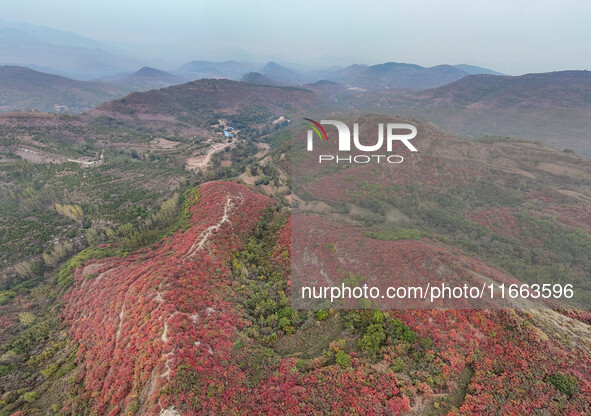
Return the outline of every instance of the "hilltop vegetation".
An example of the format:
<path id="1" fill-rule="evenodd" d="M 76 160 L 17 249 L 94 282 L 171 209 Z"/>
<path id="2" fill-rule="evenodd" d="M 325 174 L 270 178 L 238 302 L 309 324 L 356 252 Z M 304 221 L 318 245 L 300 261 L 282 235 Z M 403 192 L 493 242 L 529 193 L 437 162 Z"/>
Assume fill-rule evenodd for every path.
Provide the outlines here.
<path id="1" fill-rule="evenodd" d="M 253 108 L 262 107 L 273 113 L 281 113 L 291 109 L 314 106 L 316 99 L 314 94 L 307 89 L 291 87 L 278 87 L 243 83 L 227 80 L 212 80 L 204 79 L 177 86 L 170 87 L 145 93 L 133 93 L 123 99 L 106 103 L 95 110 L 94 114 L 128 115 L 132 116 L 137 114 L 154 115 L 172 115 L 194 123 L 201 123 L 207 119 L 207 114 L 214 110 L 234 112 L 245 107 Z"/>

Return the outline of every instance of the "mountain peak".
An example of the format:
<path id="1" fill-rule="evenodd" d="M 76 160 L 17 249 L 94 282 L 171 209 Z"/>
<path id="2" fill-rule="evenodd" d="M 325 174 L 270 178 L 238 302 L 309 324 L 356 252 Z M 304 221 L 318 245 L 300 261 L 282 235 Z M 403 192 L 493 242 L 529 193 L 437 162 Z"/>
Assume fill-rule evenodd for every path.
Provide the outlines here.
<path id="1" fill-rule="evenodd" d="M 249 72 L 244 75 L 240 80 L 240 82 L 244 82 L 249 83 L 267 85 L 277 85 L 277 83 L 273 80 L 266 76 L 258 72 Z"/>
<path id="2" fill-rule="evenodd" d="M 269 61 L 263 68 L 263 70 L 267 69 L 284 68 L 284 67 L 277 63 L 273 61 Z"/>
<path id="3" fill-rule="evenodd" d="M 137 90 L 146 90 L 156 88 L 161 88 L 172 85 L 180 84 L 186 81 L 187 79 L 152 67 L 144 66 L 139 70 L 123 79 L 122 82 L 133 87 Z"/>
<path id="4" fill-rule="evenodd" d="M 281 83 L 289 85 L 294 85 L 300 83 L 304 80 L 304 76 L 298 72 L 288 68 L 276 63 L 277 62 L 270 61 L 264 66 L 260 72 L 262 74 Z"/>
<path id="5" fill-rule="evenodd" d="M 154 67 L 152 67 L 145 66 L 140 69 L 131 75 L 131 77 L 149 77 L 153 78 L 170 77 L 174 77 L 173 75 L 167 72 L 153 68 Z"/>

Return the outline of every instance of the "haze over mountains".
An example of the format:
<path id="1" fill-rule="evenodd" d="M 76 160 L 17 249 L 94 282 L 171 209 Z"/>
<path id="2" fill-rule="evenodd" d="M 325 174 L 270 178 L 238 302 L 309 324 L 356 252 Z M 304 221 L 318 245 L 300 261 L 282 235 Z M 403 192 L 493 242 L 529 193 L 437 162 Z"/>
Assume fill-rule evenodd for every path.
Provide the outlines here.
<path id="1" fill-rule="evenodd" d="M 78 112 L 85 111 L 111 99 L 122 97 L 130 92 L 161 88 L 202 78 L 224 78 L 268 85 L 292 86 L 314 83 L 321 80 L 327 80 L 355 89 L 377 90 L 386 88 L 421 89 L 441 86 L 470 74 L 479 73 L 497 73 L 491 70 L 467 65 L 443 65 L 427 68 L 416 65 L 391 62 L 372 66 L 357 64 L 346 67 L 332 67 L 321 69 L 308 69 L 304 66 L 285 65 L 275 62 L 242 62 L 231 60 L 219 62 L 197 60 L 177 65 L 147 57 L 107 42 L 102 42 L 68 32 L 21 22 L 0 21 L 0 65 L 10 66 L 11 70 L 2 67 L 2 77 L 0 81 L 1 111 L 28 109 L 50 112 Z M 17 71 L 15 67 L 25 67 L 36 72 L 23 69 Z M 48 86 L 42 91 L 38 89 L 42 86 Z M 90 81 L 86 85 L 78 81 Z M 48 74 L 60 76 L 51 78 Z"/>
<path id="2" fill-rule="evenodd" d="M 220 62 L 192 61 L 170 72 L 146 66 L 136 71 L 121 71 L 116 67 L 117 72 L 95 78 L 89 81 L 79 80 L 34 69 L 24 66 L 8 65 L 0 68 L 0 89 L 2 100 L 0 104 L 0 111 L 30 109 L 47 112 L 65 112 L 72 113 L 85 111 L 111 99 L 122 97 L 130 92 L 162 88 L 195 80 L 208 78 L 237 80 L 258 84 L 285 86 L 298 86 L 323 81 L 337 83 L 349 90 L 369 90 L 374 91 L 391 88 L 413 90 L 441 86 L 464 77 L 469 73 L 454 66 L 445 65 L 429 68 L 409 64 L 389 63 L 371 66 L 355 65 L 345 68 L 332 68 L 320 71 L 300 71 L 286 67 L 274 62 L 260 64 L 231 61 Z M 482 72 L 491 72 L 482 68 Z M 4 55 L 0 53 L 0 60 Z"/>
<path id="3" fill-rule="evenodd" d="M 350 88 L 369 90 L 378 90 L 390 88 L 409 89 L 425 89 L 441 86 L 473 74 L 490 74 L 503 75 L 492 70 L 466 65 L 440 65 L 428 68 L 413 64 L 390 62 L 370 66 L 366 65 L 356 64 L 343 68 L 339 67 L 304 71 L 291 68 L 272 61 L 264 65 L 231 61 L 218 63 L 200 61 L 187 64 L 173 72 L 180 75 L 196 75 L 202 78 L 226 78 L 238 80 L 247 73 L 258 73 L 266 78 L 265 83 L 271 82 L 278 85 L 300 85 L 324 80 L 342 84 Z M 187 68 L 195 68 L 191 73 Z"/>
<path id="4" fill-rule="evenodd" d="M 220 62 L 197 60 L 180 65 L 142 55 L 138 51 L 127 50 L 121 46 L 95 40 L 70 32 L 19 22 L 0 21 L 0 65 L 11 65 L 24 66 L 40 71 L 81 80 L 90 80 L 109 77 L 124 73 L 131 73 L 144 66 L 156 67 L 167 70 L 186 80 L 206 78 L 226 78 L 238 80 L 247 72 L 258 72 L 282 84 L 294 84 L 314 82 L 323 79 L 345 83 L 353 83 L 356 87 L 372 89 L 387 88 L 426 88 L 439 86 L 468 74 L 481 73 L 497 73 L 491 70 L 467 65 L 458 65 L 454 66 L 442 65 L 431 68 L 424 68 L 417 65 L 390 63 L 371 66 L 363 65 L 354 65 L 345 68 L 337 67 L 318 70 L 319 69 L 294 70 L 291 64 L 285 65 L 274 62 L 240 62 L 231 60 Z M 391 76 L 396 76 L 400 80 L 392 81 Z"/>
<path id="5" fill-rule="evenodd" d="M 246 62 L 228 61 L 221 62 L 199 61 L 191 61 L 181 66 L 173 72 L 178 75 L 187 77 L 191 79 L 212 78 L 225 78 L 237 80 L 246 73 L 260 69 L 260 65 Z"/>
<path id="6" fill-rule="evenodd" d="M 30 109 L 44 112 L 79 113 L 93 109 L 109 101 L 122 98 L 130 93 L 164 88 L 189 82 L 186 86 L 142 96 L 141 100 L 164 99 L 176 108 L 173 101 L 177 95 L 193 95 L 196 103 L 203 102 L 202 94 L 209 95 L 201 87 L 211 84 L 191 82 L 203 79 L 223 79 L 264 86 L 304 88 L 315 93 L 297 95 L 326 108 L 348 109 L 352 111 L 376 111 L 429 119 L 447 131 L 467 136 L 480 137 L 492 134 L 503 134 L 544 141 L 560 148 L 569 147 L 586 153 L 587 113 L 591 107 L 591 77 L 589 71 L 573 71 L 507 76 L 490 69 L 464 64 L 425 67 L 411 63 L 388 62 L 373 65 L 355 64 L 345 67 L 313 68 L 295 64 L 244 62 L 233 60 L 217 62 L 196 59 L 176 67 L 163 62 L 152 67 L 153 60 L 133 55 L 117 46 L 45 27 L 0 21 L 0 66 L 0 90 L 0 112 Z M 228 106 L 244 95 L 245 89 L 238 83 L 227 82 L 210 85 L 224 85 Z M 283 97 L 287 90 L 277 90 L 276 97 Z M 127 103 L 135 102 L 139 97 L 130 96 Z M 145 108 L 153 107 L 153 103 L 148 102 Z"/>
<path id="7" fill-rule="evenodd" d="M 26 66 L 41 71 L 83 80 L 87 80 L 121 72 L 129 71 L 141 67 L 141 61 L 127 51 L 120 50 L 112 45 L 75 34 L 45 27 L 16 22 L 0 21 L 0 64 Z"/>
<path id="8" fill-rule="evenodd" d="M 98 81 L 120 86 L 121 89 L 132 91 L 144 91 L 152 89 L 163 88 L 172 85 L 184 83 L 192 79 L 171 74 L 171 73 L 146 66 L 145 66 L 137 71 L 130 73 L 117 74 L 117 75 L 97 80 Z"/>

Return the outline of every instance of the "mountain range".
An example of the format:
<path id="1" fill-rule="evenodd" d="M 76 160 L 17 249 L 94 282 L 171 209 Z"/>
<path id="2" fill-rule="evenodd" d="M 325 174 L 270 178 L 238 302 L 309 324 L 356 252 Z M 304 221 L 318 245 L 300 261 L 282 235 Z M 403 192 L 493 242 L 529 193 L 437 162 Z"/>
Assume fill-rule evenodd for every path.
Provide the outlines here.
<path id="1" fill-rule="evenodd" d="M 292 69 L 274 62 L 269 62 L 261 67 L 251 66 L 251 71 L 260 73 L 273 82 L 283 85 L 300 85 L 324 80 L 339 83 L 349 88 L 371 90 L 379 90 L 393 88 L 399 89 L 420 90 L 441 86 L 460 79 L 468 75 L 479 74 L 488 74 L 503 75 L 495 71 L 468 65 L 440 65 L 428 68 L 413 64 L 391 62 L 370 66 L 358 64 L 343 68 L 331 68 L 320 70 L 314 70 L 304 71 Z M 220 63 L 209 67 L 218 69 L 216 76 L 220 77 L 230 72 L 222 70 L 228 63 Z"/>
<path id="2" fill-rule="evenodd" d="M 204 78 L 223 78 L 268 85 L 290 86 L 303 85 L 323 80 L 339 84 L 350 90 L 380 90 L 389 88 L 410 89 L 423 89 L 444 84 L 466 76 L 466 72 L 451 66 L 444 65 L 431 68 L 425 68 L 415 65 L 391 63 L 371 66 L 355 65 L 345 68 L 320 71 L 302 72 L 284 67 L 272 61 L 263 66 L 256 64 L 232 61 L 220 62 L 194 61 L 182 66 L 171 73 L 146 66 L 137 71 L 126 71 L 83 81 L 15 65 L 8 65 L 1 67 L 0 90 L 2 97 L 1 111 L 11 111 L 26 108 L 49 112 L 82 112 L 111 99 L 123 96 L 130 92 L 156 89 Z"/>
<path id="3" fill-rule="evenodd" d="M 25 66 L 39 71 L 81 80 L 89 80 L 112 77 L 124 73 L 130 73 L 135 69 L 150 64 L 168 68 L 170 72 L 186 80 L 206 78 L 225 78 L 238 80 L 247 72 L 259 72 L 280 84 L 291 85 L 314 82 L 323 79 L 344 83 L 350 86 L 367 89 L 396 88 L 422 89 L 439 86 L 458 79 L 467 74 L 499 74 L 494 71 L 469 65 L 441 65 L 430 68 L 426 68 L 416 65 L 391 62 L 377 65 L 354 65 L 344 68 L 335 67 L 323 69 L 294 69 L 289 65 L 282 65 L 272 61 L 265 64 L 253 62 L 226 61 L 218 62 L 199 60 L 188 62 L 174 69 L 171 63 L 144 57 L 135 52 L 131 52 L 116 44 L 98 41 L 74 33 L 18 22 L 11 22 L 0 20 L 0 65 Z"/>
<path id="4" fill-rule="evenodd" d="M 401 94 L 396 91 L 380 91 L 371 97 L 384 100 L 384 105 L 407 107 L 437 108 L 442 107 L 467 108 L 541 108 L 591 108 L 591 71 L 560 71 L 549 73 L 526 74 L 521 76 L 469 75 L 441 87 L 409 93 Z M 388 101 L 388 96 L 392 96 L 392 100 Z"/>
<path id="5" fill-rule="evenodd" d="M 414 65 L 390 63 L 371 66 L 357 65 L 307 73 L 290 69 L 271 62 L 260 68 L 260 72 L 245 72 L 239 78 L 242 84 L 228 79 L 258 66 L 232 61 L 217 63 L 201 61 L 187 64 L 182 71 L 168 72 L 149 67 L 88 81 L 80 81 L 15 66 L 0 67 L 0 112 L 28 109 L 62 113 L 73 113 L 91 110 L 107 101 L 124 97 L 131 92 L 166 88 L 147 96 L 130 96 L 121 101 L 107 104 L 102 108 L 125 108 L 134 112 L 155 106 L 154 113 L 181 111 L 178 102 L 186 102 L 189 93 L 195 108 L 205 108 L 211 105 L 209 87 L 232 86 L 229 94 L 222 94 L 224 105 L 229 107 L 240 100 L 247 99 L 245 83 L 258 84 L 263 92 L 263 87 L 299 85 L 296 95 L 288 89 L 270 89 L 276 98 L 285 97 L 279 107 L 285 107 L 290 101 L 311 103 L 326 108 L 346 108 L 352 111 L 376 111 L 402 114 L 431 120 L 447 131 L 471 137 L 499 134 L 543 141 L 559 148 L 571 148 L 588 154 L 587 135 L 587 114 L 591 109 L 591 73 L 587 71 L 565 71 L 515 76 L 484 74 L 467 75 L 464 70 L 487 72 L 487 70 L 445 65 L 429 68 Z M 213 83 L 206 81 L 188 84 L 187 88 L 168 88 L 202 76 L 225 78 Z M 134 104 L 138 97 L 154 97 L 140 106 Z M 452 80 L 441 87 L 430 88 L 426 87 Z M 323 77 L 320 81 L 305 82 L 316 77 Z M 255 96 L 249 98 L 263 105 Z M 412 89 L 421 85 L 424 89 Z"/>
<path id="6" fill-rule="evenodd" d="M 398 114 L 427 119 L 437 124 L 441 129 L 464 136 L 476 138 L 493 135 L 513 136 L 546 143 L 558 148 L 576 150 L 590 157 L 589 136 L 591 109 L 591 71 L 560 71 L 550 73 L 528 74 L 520 76 L 470 75 L 442 87 L 420 91 L 385 90 L 352 94 L 329 92 L 325 100 L 335 100 L 345 107 Z"/>
<path id="7" fill-rule="evenodd" d="M 4 112 L 20 109 L 29 109 L 48 112 L 70 112 L 74 113 L 85 111 L 101 103 L 115 98 L 122 95 L 124 91 L 117 87 L 103 83 L 80 81 L 56 75 L 48 74 L 17 66 L 0 66 L 0 111 Z"/>
<path id="8" fill-rule="evenodd" d="M 161 71 L 147 67 L 142 68 L 136 72 L 123 74 L 107 78 L 90 81 L 80 81 L 57 75 L 36 71 L 25 67 L 15 66 L 0 66 L 0 112 L 28 109 L 47 112 L 66 113 L 77 113 L 89 110 L 106 101 L 124 96 L 133 91 L 144 91 L 186 82 L 186 79 Z"/>

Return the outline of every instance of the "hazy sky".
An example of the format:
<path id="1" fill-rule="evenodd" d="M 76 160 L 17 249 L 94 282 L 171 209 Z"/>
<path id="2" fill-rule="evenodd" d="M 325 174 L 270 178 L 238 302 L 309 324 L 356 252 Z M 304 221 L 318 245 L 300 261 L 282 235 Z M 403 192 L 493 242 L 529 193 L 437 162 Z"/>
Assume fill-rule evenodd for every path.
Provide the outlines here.
<path id="1" fill-rule="evenodd" d="M 486 67 L 510 74 L 568 69 L 591 69 L 591 2 L 583 0 L 499 0 L 493 1 L 471 0 L 394 0 L 390 1 L 276 0 L 220 0 L 210 1 L 188 0 L 0 0 L 0 18 L 27 22 L 73 32 L 96 39 L 134 46 L 139 51 L 170 60 L 171 65 L 199 59 L 218 60 L 228 59 L 265 61 L 271 59 L 279 61 L 323 65 L 361 63 L 373 64 L 390 61 L 415 63 L 428 66 L 444 63 L 467 63 Z"/>

